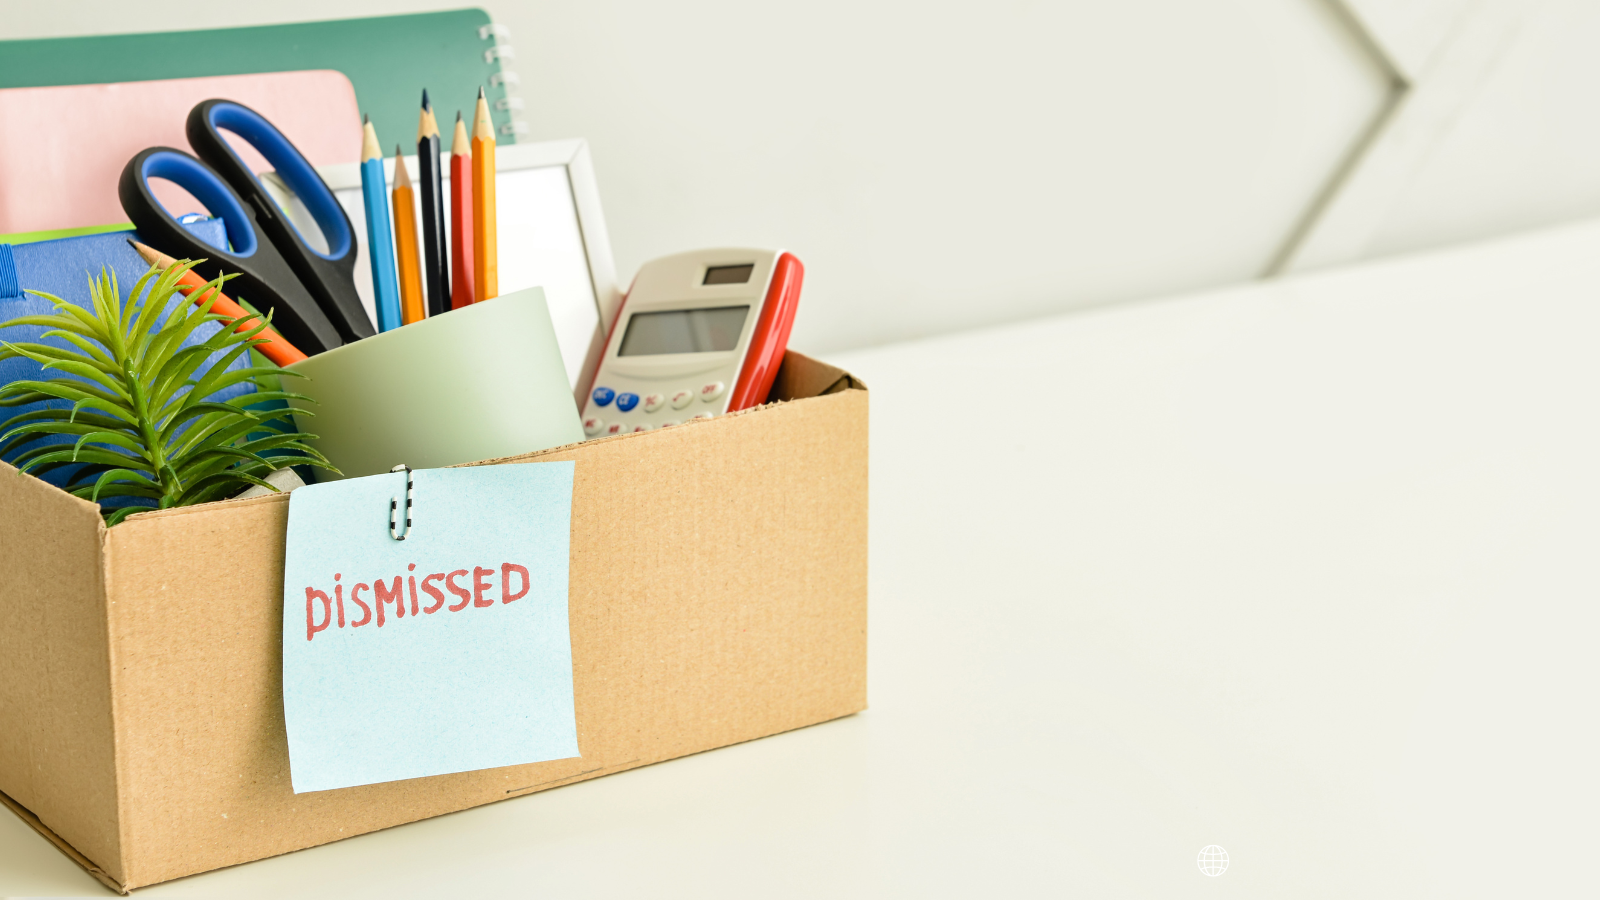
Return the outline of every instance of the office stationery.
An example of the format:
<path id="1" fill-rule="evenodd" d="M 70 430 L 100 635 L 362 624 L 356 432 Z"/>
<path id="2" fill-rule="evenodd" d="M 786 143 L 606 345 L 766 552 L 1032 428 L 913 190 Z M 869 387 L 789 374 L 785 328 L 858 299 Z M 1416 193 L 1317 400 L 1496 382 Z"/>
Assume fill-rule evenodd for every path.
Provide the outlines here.
<path id="1" fill-rule="evenodd" d="M 262 321 L 242 332 L 223 330 L 203 306 L 185 302 L 176 286 L 188 263 L 158 271 L 152 268 L 131 285 L 122 285 L 105 270 L 91 281 L 88 304 L 49 296 L 50 313 L 19 316 L 0 325 L 44 327 L 50 337 L 70 336 L 68 345 L 15 340 L 0 343 L 0 359 L 19 358 L 44 365 L 39 376 L 0 385 L 0 407 L 34 406 L 5 415 L 0 440 L 22 473 L 71 470 L 63 489 L 81 499 L 97 503 L 109 528 L 135 512 L 195 505 L 229 497 L 281 466 L 326 464 L 320 454 L 301 443 L 305 435 L 277 430 L 276 422 L 292 422 L 294 411 L 282 404 L 218 402 L 210 398 L 219 388 L 244 381 L 260 388 L 250 401 L 282 401 L 292 396 L 277 389 L 278 377 L 265 378 L 266 369 L 230 370 L 231 363 L 248 356 L 254 339 L 266 326 Z M 198 348 L 188 346 L 203 328 L 207 334 Z"/>
<path id="2" fill-rule="evenodd" d="M 198 305 L 210 300 L 212 313 L 241 320 L 234 330 L 241 332 L 252 329 L 261 322 L 260 318 L 246 310 L 223 292 L 216 290 L 197 293 L 206 287 L 207 282 L 190 269 L 183 272 L 177 283 L 178 290 Z M 275 364 L 283 366 L 305 359 L 305 355 L 269 326 L 258 336 L 263 342 L 254 347 Z M 130 240 L 129 244 L 146 263 L 163 272 L 177 264 L 177 260 L 137 241 Z"/>
<path id="3" fill-rule="evenodd" d="M 416 118 L 416 89 L 426 83 L 440 96 L 469 96 L 485 84 L 496 107 L 496 129 L 510 143 L 526 131 L 519 106 L 499 103 L 517 96 L 517 75 L 507 64 L 511 54 L 504 26 L 493 24 L 481 8 L 450 11 L 236 28 L 0 41 L 0 88 L 106 83 L 292 71 L 335 70 L 349 77 L 361 110 L 368 112 L 380 134 L 408 134 Z M 352 141 L 344 152 L 353 156 L 357 145 Z M 223 91 L 209 96 L 234 96 Z"/>
<path id="4" fill-rule="evenodd" d="M 129 157 L 150 146 L 185 146 L 185 116 L 199 101 L 226 96 L 254 108 L 276 124 L 314 166 L 354 162 L 358 145 L 355 94 L 347 78 L 335 71 L 295 71 L 124 83 L 0 89 L 0 123 L 51 123 L 26 129 L 27 139 L 0 141 L 0 233 L 20 233 L 106 226 L 127 221 L 115 192 L 116 179 Z M 158 184 L 156 195 L 174 215 L 192 211 L 192 198 Z M 233 145 L 253 173 L 272 168 L 260 154 L 242 141 Z"/>
<path id="5" fill-rule="evenodd" d="M 574 463 L 566 462 L 407 471 L 302 487 L 290 494 L 284 555 L 282 655 L 283 709 L 293 790 L 296 794 L 579 756 L 567 603 Z M 411 524 L 396 541 L 384 526 L 394 497 L 414 496 Z"/>
<path id="6" fill-rule="evenodd" d="M 451 230 L 451 306 L 458 309 L 472 303 L 474 299 L 472 275 L 474 260 L 473 244 L 470 141 L 461 114 L 458 109 L 454 126 L 451 150 L 449 184 L 450 182 L 451 214 L 449 225 Z"/>
<path id="7" fill-rule="evenodd" d="M 0 234 L 0 243 L 11 244 L 31 243 L 64 238 L 133 230 L 131 223 L 117 223 L 117 224 L 54 229 L 6 234 Z"/>
<path id="8" fill-rule="evenodd" d="M 500 242 L 508 249 L 499 263 L 502 295 L 535 285 L 544 287 L 566 370 L 577 402 L 581 405 L 621 296 L 618 287 L 592 162 L 586 144 L 578 139 L 501 147 L 497 152 Z M 361 233 L 363 219 L 359 173 L 354 165 L 327 167 L 320 170 Z M 357 268 L 357 287 L 370 309 L 371 285 L 362 265 Z M 452 178 L 448 190 L 471 181 Z M 459 163 L 452 157 L 452 171 Z"/>
<path id="9" fill-rule="evenodd" d="M 364 119 L 362 157 L 360 172 L 369 251 L 369 259 L 377 323 L 380 332 L 399 327 L 402 323 L 383 161 L 374 126 Z"/>
<path id="10" fill-rule="evenodd" d="M 125 228 L 112 232 L 17 244 L 0 244 L 0 303 L 24 302 L 35 303 L 36 299 L 26 291 L 49 293 L 81 304 L 89 303 L 88 278 L 99 274 L 102 268 L 114 274 L 120 284 L 131 285 L 151 266 L 130 246 L 130 241 L 141 242 L 144 237 L 132 229 Z M 221 219 L 193 218 L 180 226 L 206 241 L 225 242 L 225 226 Z M 7 310 L 7 318 L 18 314 Z M 46 304 L 37 308 L 44 310 L 51 308 Z"/>
<path id="11" fill-rule="evenodd" d="M 583 428 L 589 437 L 641 432 L 765 404 L 785 354 L 805 272 L 798 259 L 785 251 L 725 248 L 683 253 L 654 260 L 642 266 L 623 303 L 617 327 L 612 330 L 585 406 Z"/>
<path id="12" fill-rule="evenodd" d="M 498 267 L 495 142 L 485 97 L 480 87 L 475 114 L 472 144 L 473 201 L 474 303 L 498 296 Z"/>
<path id="13" fill-rule="evenodd" d="M 428 306 L 428 315 L 438 315 L 450 309 L 449 269 L 440 149 L 440 135 L 428 96 L 424 89 L 419 121 L 417 153 L 420 188 L 420 219 L 423 241 L 423 278 Z"/>
<path id="14" fill-rule="evenodd" d="M 375 474 L 402 463 L 425 469 L 517 454 L 580 441 L 583 436 L 541 288 L 530 288 L 406 326 L 296 363 L 288 370 L 309 376 L 294 388 L 317 401 L 316 417 L 302 426 L 318 435 L 313 444 L 348 476 Z"/>
<path id="15" fill-rule="evenodd" d="M 247 106 L 226 100 L 206 100 L 190 111 L 185 131 L 196 154 L 256 209 L 257 221 L 335 327 L 345 343 L 375 334 L 371 320 L 365 315 L 351 275 L 356 261 L 356 243 L 350 222 L 324 182 L 300 152 L 273 124 Z M 275 178 L 294 194 L 316 226 L 301 231 L 292 223 L 222 134 L 223 128 L 257 149 L 272 167 Z"/>
<path id="16" fill-rule="evenodd" d="M 186 126 L 189 141 L 206 162 L 172 148 L 150 148 L 136 155 L 123 170 L 117 190 L 125 212 L 144 234 L 148 244 L 176 256 L 204 260 L 199 272 L 213 278 L 224 272 L 240 274 L 237 289 L 249 300 L 275 310 L 275 326 L 291 341 L 310 354 L 375 333 L 351 279 L 358 248 L 347 216 L 316 172 L 274 126 L 252 110 L 227 100 L 208 100 L 191 110 Z M 187 191 L 227 224 L 227 250 L 205 244 L 179 226 L 153 192 L 151 179 L 167 179 Z M 275 175 L 293 191 L 311 224 L 300 230 L 265 191 L 220 133 L 224 128 L 251 144 L 273 165 Z"/>
<path id="17" fill-rule="evenodd" d="M 395 238 L 395 250 L 398 266 L 402 324 L 410 324 L 422 320 L 427 314 L 421 277 L 414 204 L 416 200 L 400 149 L 398 145 L 395 160 L 395 176 L 392 197 Z"/>
<path id="18" fill-rule="evenodd" d="M 184 152 L 168 148 L 150 148 L 137 154 L 125 168 L 118 186 L 124 209 L 142 234 L 142 241 L 171 255 L 208 261 L 201 266 L 202 274 L 238 273 L 232 288 L 255 305 L 273 309 L 275 327 L 297 346 L 312 354 L 341 345 L 341 338 L 321 306 L 307 290 L 267 234 L 259 228 L 256 215 L 209 166 Z M 149 183 L 152 178 L 171 180 L 198 199 L 226 225 L 226 238 L 214 244 L 191 235 L 170 216 L 154 196 Z"/>

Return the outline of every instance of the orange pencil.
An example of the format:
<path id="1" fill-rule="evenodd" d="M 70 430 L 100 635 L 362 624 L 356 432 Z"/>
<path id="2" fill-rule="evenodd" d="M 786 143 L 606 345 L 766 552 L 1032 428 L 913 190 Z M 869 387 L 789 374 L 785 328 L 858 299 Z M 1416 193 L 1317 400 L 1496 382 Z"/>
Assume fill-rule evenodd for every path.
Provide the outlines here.
<path id="1" fill-rule="evenodd" d="M 472 219 L 473 215 L 470 143 L 461 114 L 458 110 L 455 124 L 450 163 L 451 224 L 451 305 L 454 310 L 474 303 L 473 276 L 474 257 Z"/>
<path id="2" fill-rule="evenodd" d="M 397 145 L 392 196 L 394 231 L 400 286 L 402 325 L 420 321 L 426 316 L 422 283 L 414 202 L 414 192 L 404 162 L 400 147 Z"/>
<path id="3" fill-rule="evenodd" d="M 475 114 L 471 153 L 473 200 L 474 301 L 479 302 L 498 296 L 497 249 L 495 190 L 495 141 L 489 112 L 483 89 L 480 87 Z"/>
<path id="4" fill-rule="evenodd" d="M 306 355 L 269 327 L 256 336 L 263 342 L 254 346 L 267 358 L 281 367 L 306 359 Z M 212 303 L 211 312 L 237 319 L 244 319 L 235 328 L 236 332 L 248 331 L 260 323 L 260 318 L 246 310 L 235 301 L 219 291 Z M 178 290 L 199 305 L 205 302 L 209 294 L 196 295 L 197 291 L 208 283 L 191 269 L 185 272 L 178 282 Z M 146 263 L 164 271 L 177 263 L 175 259 L 144 244 L 129 240 L 130 244 Z"/>

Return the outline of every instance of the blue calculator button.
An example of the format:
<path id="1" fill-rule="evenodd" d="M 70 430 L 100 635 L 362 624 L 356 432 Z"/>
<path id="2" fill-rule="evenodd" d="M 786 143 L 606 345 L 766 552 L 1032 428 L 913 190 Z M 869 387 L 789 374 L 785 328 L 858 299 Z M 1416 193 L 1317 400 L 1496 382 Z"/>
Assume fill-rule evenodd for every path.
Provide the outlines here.
<path id="1" fill-rule="evenodd" d="M 640 399 L 637 394 L 629 392 L 625 392 L 616 396 L 617 409 L 624 412 L 630 411 L 636 407 Z"/>
<path id="2" fill-rule="evenodd" d="M 615 396 L 615 392 L 611 389 L 606 387 L 598 387 L 593 390 L 592 397 L 596 405 L 603 407 L 609 404 Z"/>

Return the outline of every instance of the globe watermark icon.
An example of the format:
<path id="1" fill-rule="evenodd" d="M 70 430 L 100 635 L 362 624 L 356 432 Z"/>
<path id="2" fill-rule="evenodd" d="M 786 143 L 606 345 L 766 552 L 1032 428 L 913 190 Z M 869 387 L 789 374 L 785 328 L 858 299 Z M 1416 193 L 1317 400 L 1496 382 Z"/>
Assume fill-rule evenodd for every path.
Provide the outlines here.
<path id="1" fill-rule="evenodd" d="M 1199 853 L 1197 857 L 1197 864 L 1201 872 L 1210 877 L 1216 877 L 1221 875 L 1227 870 L 1229 863 L 1229 858 L 1226 850 L 1219 845 L 1206 845 Z"/>

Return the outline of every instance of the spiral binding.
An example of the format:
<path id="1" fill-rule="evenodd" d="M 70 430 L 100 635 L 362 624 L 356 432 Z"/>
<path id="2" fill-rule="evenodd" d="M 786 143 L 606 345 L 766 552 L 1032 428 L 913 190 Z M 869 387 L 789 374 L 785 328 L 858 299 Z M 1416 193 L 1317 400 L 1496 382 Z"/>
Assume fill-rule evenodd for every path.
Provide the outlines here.
<path id="1" fill-rule="evenodd" d="M 501 135 L 515 138 L 531 133 L 531 129 L 524 118 L 524 101 L 518 94 L 520 87 L 520 80 L 515 72 L 508 68 L 508 62 L 515 59 L 515 51 L 510 42 L 511 32 L 507 26 L 496 22 L 478 28 L 479 39 L 485 41 L 493 40 L 494 44 L 485 50 L 483 56 L 486 63 L 499 65 L 499 71 L 490 76 L 489 86 L 503 88 L 505 96 L 495 101 L 494 108 L 509 113 L 510 121 L 499 126 L 498 131 Z"/>

